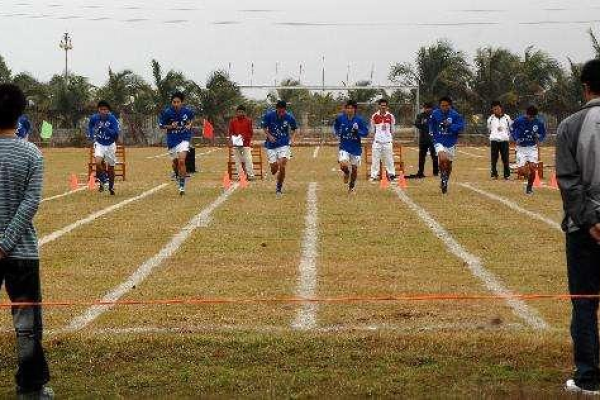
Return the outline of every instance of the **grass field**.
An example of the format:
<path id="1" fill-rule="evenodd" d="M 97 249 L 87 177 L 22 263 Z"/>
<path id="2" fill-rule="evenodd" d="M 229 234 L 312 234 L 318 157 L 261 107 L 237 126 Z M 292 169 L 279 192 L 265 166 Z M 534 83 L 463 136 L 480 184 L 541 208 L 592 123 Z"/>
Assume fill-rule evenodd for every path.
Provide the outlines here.
<path id="1" fill-rule="evenodd" d="M 468 397 L 504 397 L 561 398 L 563 381 L 570 376 L 569 303 L 558 301 L 475 300 L 375 301 L 370 299 L 401 295 L 565 294 L 566 282 L 563 236 L 556 226 L 562 216 L 559 192 L 545 188 L 525 198 L 521 182 L 490 182 L 485 148 L 461 148 L 449 196 L 441 198 L 437 180 L 410 181 L 408 190 L 382 189 L 365 181 L 363 168 L 357 194 L 348 197 L 336 167 L 336 149 L 326 147 L 317 152 L 312 148 L 295 149 L 284 198 L 276 201 L 273 181 L 252 183 L 248 189 L 234 188 L 224 193 L 221 184 L 226 158 L 226 150 L 198 150 L 201 172 L 191 180 L 186 197 L 180 198 L 169 178 L 169 162 L 162 149 L 129 149 L 129 181 L 118 184 L 116 198 L 85 190 L 43 203 L 36 221 L 42 245 L 44 300 L 75 303 L 71 306 L 45 308 L 46 343 L 53 376 L 52 386 L 61 397 L 230 397 Z M 70 172 L 83 173 L 87 151 L 80 149 L 44 149 L 46 161 L 45 199 L 67 192 Z M 9 311 L 0 313 L 0 398 L 11 395 L 15 361 Z M 143 301 L 197 299 L 226 299 L 230 302 L 203 304 L 149 304 L 90 308 L 90 301 L 103 300 Z M 322 299 L 357 297 L 362 301 L 310 303 L 260 300 L 288 299 L 306 296 Z M 405 148 L 408 172 L 415 172 L 417 152 Z"/>

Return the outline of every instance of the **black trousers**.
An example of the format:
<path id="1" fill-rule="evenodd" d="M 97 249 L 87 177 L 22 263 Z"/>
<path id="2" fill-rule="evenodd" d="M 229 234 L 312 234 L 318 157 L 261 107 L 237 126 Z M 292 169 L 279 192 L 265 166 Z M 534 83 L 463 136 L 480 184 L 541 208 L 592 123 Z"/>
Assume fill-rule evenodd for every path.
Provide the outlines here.
<path id="1" fill-rule="evenodd" d="M 186 161 L 186 169 L 188 173 L 195 173 L 197 172 L 196 167 L 196 151 L 195 147 L 191 146 L 187 154 Z"/>
<path id="2" fill-rule="evenodd" d="M 504 178 L 509 178 L 511 173 L 510 169 L 509 154 L 509 142 L 491 141 L 491 173 L 492 177 L 497 178 L 499 177 L 497 166 L 498 161 L 500 156 L 504 167 Z"/>
<path id="3" fill-rule="evenodd" d="M 577 299 L 572 301 L 572 310 L 571 333 L 574 349 L 574 360 L 576 368 L 575 379 L 577 385 L 587 390 L 600 390 L 600 343 L 598 329 L 598 314 L 599 303 L 598 299 Z M 567 254 L 569 289 L 571 295 L 600 295 L 600 245 L 594 241 L 589 233 L 584 230 L 567 235 Z"/>
<path id="4" fill-rule="evenodd" d="M 426 158 L 429 152 L 432 159 L 433 167 L 433 173 L 436 177 L 439 173 L 439 168 L 437 155 L 435 149 L 433 142 L 428 143 L 419 143 L 419 166 L 418 175 L 423 177 L 424 173 L 426 160 Z"/>
<path id="5" fill-rule="evenodd" d="M 16 383 L 21 392 L 26 392 L 40 390 L 50 379 L 49 370 L 42 346 L 42 336 L 43 328 L 41 306 L 24 306 L 22 307 L 13 307 L 12 311 L 13 323 L 17 338 L 18 368 L 16 375 Z M 28 260 L 4 259 L 0 262 L 0 286 L 4 283 L 9 297 L 12 302 L 27 303 L 36 303 L 41 302 L 41 289 L 39 271 L 39 260 Z"/>

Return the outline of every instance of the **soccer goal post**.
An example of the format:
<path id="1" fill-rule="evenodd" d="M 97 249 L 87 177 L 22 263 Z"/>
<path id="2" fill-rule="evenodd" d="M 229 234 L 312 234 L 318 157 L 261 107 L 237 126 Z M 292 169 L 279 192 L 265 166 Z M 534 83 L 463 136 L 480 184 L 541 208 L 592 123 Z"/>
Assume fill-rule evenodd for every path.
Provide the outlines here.
<path id="1" fill-rule="evenodd" d="M 396 118 L 396 129 L 395 139 L 402 143 L 412 143 L 416 138 L 414 124 L 415 118 L 420 108 L 419 91 L 417 87 L 390 85 L 358 86 L 279 86 L 259 85 L 245 86 L 240 87 L 248 114 L 254 121 L 258 138 L 263 138 L 259 128 L 262 116 L 268 111 L 274 108 L 277 100 L 285 100 L 288 105 L 288 109 L 296 118 L 300 126 L 300 130 L 297 140 L 297 145 L 311 145 L 333 143 L 337 141 L 332 132 L 332 126 L 335 119 L 343 110 L 345 103 L 349 100 L 354 100 L 359 104 L 358 113 L 368 121 L 373 114 L 378 111 L 378 101 L 383 98 L 389 101 L 389 110 Z"/>

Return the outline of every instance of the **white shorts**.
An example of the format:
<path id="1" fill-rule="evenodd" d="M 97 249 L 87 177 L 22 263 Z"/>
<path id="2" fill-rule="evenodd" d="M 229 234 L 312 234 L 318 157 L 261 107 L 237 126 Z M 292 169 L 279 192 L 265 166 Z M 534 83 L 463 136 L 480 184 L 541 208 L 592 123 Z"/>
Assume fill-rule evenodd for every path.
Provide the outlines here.
<path id="1" fill-rule="evenodd" d="M 185 153 L 189 152 L 190 148 L 190 142 L 188 141 L 182 141 L 180 144 L 175 147 L 171 149 L 169 149 L 169 153 L 171 157 L 173 160 L 178 159 L 179 152 L 180 153 Z"/>
<path id="2" fill-rule="evenodd" d="M 267 149 L 266 151 L 269 164 L 274 164 L 278 162 L 278 160 L 282 159 L 284 158 L 289 160 L 291 156 L 291 150 L 290 146 L 284 146 L 274 149 Z"/>
<path id="3" fill-rule="evenodd" d="M 339 162 L 342 163 L 348 163 L 353 166 L 360 166 L 362 161 L 362 157 L 359 155 L 354 155 L 349 153 L 349 152 L 343 150 L 339 150 Z"/>
<path id="4" fill-rule="evenodd" d="M 94 157 L 103 159 L 107 165 L 114 167 L 117 161 L 116 154 L 116 150 L 117 148 L 116 143 L 106 146 L 98 143 L 94 143 Z"/>
<path id="5" fill-rule="evenodd" d="M 436 143 L 434 147 L 435 147 L 436 155 L 438 155 L 441 153 L 446 153 L 450 161 L 453 161 L 456 155 L 456 146 L 450 147 L 446 147 L 441 144 L 437 143 Z"/>
<path id="6" fill-rule="evenodd" d="M 538 151 L 537 147 L 522 147 L 516 146 L 516 156 L 518 169 L 524 167 L 529 163 L 536 164 L 538 163 Z"/>

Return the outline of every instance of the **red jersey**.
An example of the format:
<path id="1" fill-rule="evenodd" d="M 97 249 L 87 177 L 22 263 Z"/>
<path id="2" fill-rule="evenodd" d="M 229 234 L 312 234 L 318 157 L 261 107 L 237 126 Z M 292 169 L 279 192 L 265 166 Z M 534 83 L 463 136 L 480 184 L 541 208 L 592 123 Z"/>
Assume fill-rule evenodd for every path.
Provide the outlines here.
<path id="1" fill-rule="evenodd" d="M 229 136 L 237 135 L 241 135 L 243 138 L 243 143 L 244 147 L 251 147 L 252 143 L 253 133 L 253 122 L 251 118 L 245 117 L 241 118 L 239 117 L 235 117 L 230 121 L 229 128 Z"/>

